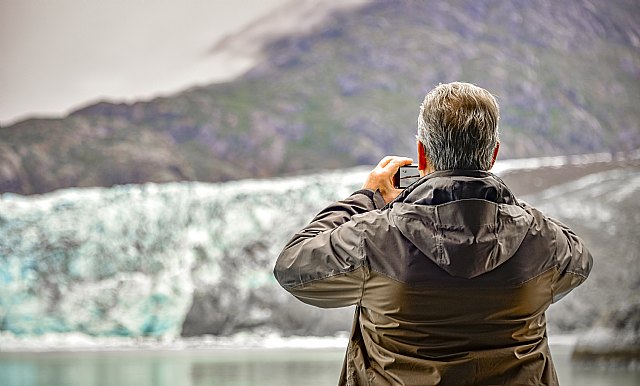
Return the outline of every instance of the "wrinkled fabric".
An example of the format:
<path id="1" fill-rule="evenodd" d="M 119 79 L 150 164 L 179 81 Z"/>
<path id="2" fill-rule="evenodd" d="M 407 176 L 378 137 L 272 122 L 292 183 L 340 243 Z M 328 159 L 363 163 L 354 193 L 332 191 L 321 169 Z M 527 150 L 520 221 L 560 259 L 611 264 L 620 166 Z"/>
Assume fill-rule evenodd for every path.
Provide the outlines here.
<path id="1" fill-rule="evenodd" d="M 430 174 L 405 190 L 396 200 L 383 207 L 379 192 L 358 191 L 348 198 L 330 205 L 289 241 L 278 258 L 274 271 L 275 277 L 284 288 L 303 302 L 325 308 L 356 305 L 356 312 L 339 385 L 557 385 L 557 379 L 547 341 L 545 312 L 548 307 L 583 282 L 591 270 L 592 258 L 581 239 L 565 226 L 517 199 L 497 176 L 484 171 L 445 171 Z"/>

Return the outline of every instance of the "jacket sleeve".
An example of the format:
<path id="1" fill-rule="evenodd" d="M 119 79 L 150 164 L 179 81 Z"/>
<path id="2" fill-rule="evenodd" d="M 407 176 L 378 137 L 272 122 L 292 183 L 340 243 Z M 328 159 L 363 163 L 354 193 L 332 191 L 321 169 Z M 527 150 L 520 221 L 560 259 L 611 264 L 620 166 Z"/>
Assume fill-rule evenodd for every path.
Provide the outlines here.
<path id="1" fill-rule="evenodd" d="M 546 216 L 537 209 L 522 200 L 518 200 L 520 206 L 532 214 L 539 224 L 545 224 L 542 232 L 553 239 L 554 251 L 551 257 L 553 259 L 549 263 L 556 267 L 557 273 L 551 286 L 552 300 L 554 303 L 561 299 L 586 280 L 592 268 L 593 260 L 591 253 L 587 249 L 582 239 L 575 234 L 570 228 L 559 221 L 550 217 Z"/>
<path id="2" fill-rule="evenodd" d="M 304 228 L 293 236 L 279 256 L 274 269 L 274 275 L 281 286 L 302 301 L 309 304 L 325 308 L 348 306 L 359 302 L 362 292 L 364 276 L 364 258 L 362 248 L 362 231 L 357 221 L 352 221 L 352 216 L 376 209 L 381 198 L 378 192 L 374 193 L 368 189 L 356 192 L 346 199 L 332 204 L 323 210 Z"/>
<path id="3" fill-rule="evenodd" d="M 555 229 L 555 243 L 556 247 L 555 262 L 559 273 L 552 286 L 553 302 L 557 302 L 575 288 L 586 280 L 592 268 L 593 262 L 592 256 L 585 246 L 583 240 L 579 237 L 570 229 L 559 221 L 548 217 L 551 227 Z"/>

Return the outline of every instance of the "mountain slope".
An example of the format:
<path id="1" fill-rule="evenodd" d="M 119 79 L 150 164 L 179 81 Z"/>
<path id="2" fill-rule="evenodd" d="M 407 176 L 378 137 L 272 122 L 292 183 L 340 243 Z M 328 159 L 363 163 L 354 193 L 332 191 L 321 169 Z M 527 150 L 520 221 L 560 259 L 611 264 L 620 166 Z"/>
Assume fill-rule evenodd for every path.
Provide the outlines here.
<path id="1" fill-rule="evenodd" d="M 39 193 L 70 186 L 110 186 L 115 184 L 188 180 L 213 181 L 288 174 L 297 172 L 375 163 L 382 155 L 391 153 L 413 155 L 416 112 L 425 92 L 436 84 L 455 80 L 470 81 L 495 92 L 501 105 L 502 158 L 632 150 L 640 147 L 640 25 L 640 5 L 632 0 L 567 2 L 540 1 L 482 2 L 459 0 L 450 2 L 372 2 L 361 7 L 334 12 L 328 21 L 307 32 L 272 40 L 263 47 L 264 60 L 243 77 L 232 82 L 191 89 L 173 96 L 131 104 L 99 103 L 80 110 L 61 120 L 28 120 L 0 130 L 0 191 Z"/>

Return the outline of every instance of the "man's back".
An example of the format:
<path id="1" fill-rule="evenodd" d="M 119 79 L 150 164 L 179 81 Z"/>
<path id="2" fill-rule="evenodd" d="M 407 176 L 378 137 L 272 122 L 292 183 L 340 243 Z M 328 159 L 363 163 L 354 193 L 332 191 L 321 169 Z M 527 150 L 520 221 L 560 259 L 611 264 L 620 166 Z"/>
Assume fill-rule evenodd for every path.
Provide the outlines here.
<path id="1" fill-rule="evenodd" d="M 567 253 L 582 249 L 581 242 L 562 226 L 546 218 L 536 210 L 519 203 L 497 177 L 482 171 L 434 172 L 403 193 L 392 205 L 381 210 L 369 210 L 374 201 L 363 194 L 355 194 L 347 201 L 331 206 L 289 243 L 278 260 L 276 276 L 286 289 L 307 303 L 328 307 L 358 304 L 358 311 L 342 374 L 342 384 L 387 384 L 410 385 L 448 384 L 557 384 L 547 343 L 545 311 L 552 302 L 585 279 L 590 269 L 590 255 L 586 251 L 578 258 Z M 310 270 L 313 259 L 328 255 L 322 265 Z M 303 241 L 307 232 L 314 237 Z"/>

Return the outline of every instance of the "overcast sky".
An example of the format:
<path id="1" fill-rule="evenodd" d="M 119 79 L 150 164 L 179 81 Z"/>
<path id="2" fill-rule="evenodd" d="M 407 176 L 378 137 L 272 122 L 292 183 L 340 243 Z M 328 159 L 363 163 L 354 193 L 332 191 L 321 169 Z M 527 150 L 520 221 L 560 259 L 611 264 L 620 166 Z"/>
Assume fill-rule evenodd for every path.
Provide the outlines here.
<path id="1" fill-rule="evenodd" d="M 115 100 L 132 100 L 175 92 L 194 84 L 205 84 L 222 79 L 247 63 L 229 60 L 212 62 L 208 54 L 215 43 L 225 36 L 238 31 L 256 19 L 285 4 L 287 0 L 0 0 L 0 123 L 4 126 L 30 115 L 59 116 L 81 106 L 105 97 Z"/>

